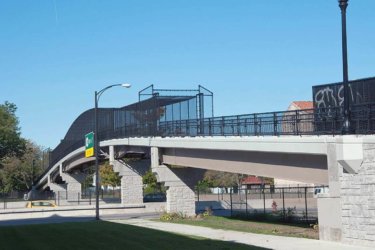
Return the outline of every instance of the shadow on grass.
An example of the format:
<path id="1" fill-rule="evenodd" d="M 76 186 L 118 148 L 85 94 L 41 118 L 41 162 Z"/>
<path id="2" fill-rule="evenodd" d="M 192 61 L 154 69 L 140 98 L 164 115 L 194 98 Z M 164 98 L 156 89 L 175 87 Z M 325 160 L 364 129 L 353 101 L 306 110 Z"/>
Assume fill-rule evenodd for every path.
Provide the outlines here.
<path id="1" fill-rule="evenodd" d="M 310 224 L 306 223 L 306 221 L 296 221 L 291 218 L 284 218 L 284 217 L 280 215 L 276 215 L 259 213 L 252 213 L 246 214 L 238 213 L 240 214 L 235 214 L 232 216 L 226 217 L 227 219 L 237 221 L 245 221 L 261 223 L 267 224 L 280 225 L 290 226 L 304 228 L 310 228 Z M 316 223 L 315 221 L 311 223 Z"/>
<path id="2" fill-rule="evenodd" d="M 267 249 L 248 245 L 214 240 L 202 238 L 187 236 L 165 232 L 128 225 L 101 221 L 93 221 L 89 222 L 80 222 L 52 224 L 29 225 L 0 227 L 1 250 L 28 249 L 42 250 L 47 249 L 88 249 L 92 250 L 123 249 L 180 249 L 178 250 L 188 249 Z"/>
<path id="3" fill-rule="evenodd" d="M 78 222 L 91 221 L 94 219 L 93 216 L 70 217 L 65 217 L 55 214 L 49 217 L 41 218 L 16 219 L 4 220 L 0 221 L 0 228 L 3 226 L 17 226 L 21 225 L 38 224 L 62 223 L 69 222 Z"/>

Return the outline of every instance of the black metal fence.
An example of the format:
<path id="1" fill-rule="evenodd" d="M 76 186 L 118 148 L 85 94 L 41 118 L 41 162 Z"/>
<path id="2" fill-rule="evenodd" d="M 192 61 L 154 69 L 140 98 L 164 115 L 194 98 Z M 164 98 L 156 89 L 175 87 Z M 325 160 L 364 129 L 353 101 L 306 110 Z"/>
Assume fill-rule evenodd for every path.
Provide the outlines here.
<path id="1" fill-rule="evenodd" d="M 41 192 L 37 192 L 33 193 L 33 196 L 29 197 L 27 193 L 23 192 L 15 191 L 8 193 L 0 193 L 0 210 L 4 210 L 26 208 L 29 201 L 44 200 L 51 201 L 59 207 L 67 206 L 88 205 L 95 205 L 95 192 L 89 190 L 81 192 L 73 192 L 67 191 L 47 192 L 49 191 Z M 121 190 L 100 190 L 99 197 L 100 201 L 107 204 L 116 204 L 121 203 Z"/>
<path id="2" fill-rule="evenodd" d="M 327 187 L 309 187 L 287 187 L 273 188 L 275 187 L 250 189 L 226 188 L 216 189 L 216 193 L 207 192 L 207 190 L 196 190 L 196 199 L 201 210 L 209 208 L 215 210 L 223 210 L 222 214 L 232 216 L 236 216 L 240 215 L 245 216 L 272 216 L 280 219 L 284 221 L 294 221 L 310 223 L 316 222 L 318 218 L 317 203 L 317 190 L 328 190 Z"/>
<path id="3" fill-rule="evenodd" d="M 343 106 L 344 100 L 344 87 L 342 82 L 338 82 L 340 83 L 336 83 L 321 85 L 313 86 L 312 90 L 314 105 L 315 108 L 323 108 L 332 107 Z M 375 77 L 371 77 L 373 78 L 368 78 L 349 81 L 348 85 L 349 89 L 349 106 L 355 105 L 366 104 L 375 102 Z"/>

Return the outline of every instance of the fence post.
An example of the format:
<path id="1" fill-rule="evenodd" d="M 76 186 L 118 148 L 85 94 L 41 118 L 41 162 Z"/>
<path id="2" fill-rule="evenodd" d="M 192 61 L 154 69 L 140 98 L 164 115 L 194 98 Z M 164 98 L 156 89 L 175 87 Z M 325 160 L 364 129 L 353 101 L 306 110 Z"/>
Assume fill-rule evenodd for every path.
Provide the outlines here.
<path id="1" fill-rule="evenodd" d="M 295 123 L 296 135 L 299 135 L 299 131 L 298 127 L 299 123 L 298 116 L 298 110 L 296 110 L 295 113 Z"/>
<path id="2" fill-rule="evenodd" d="M 220 201 L 220 192 L 221 190 L 218 186 L 217 191 L 218 197 L 218 201 Z"/>
<path id="3" fill-rule="evenodd" d="M 307 187 L 305 187 L 305 207 L 306 219 L 306 223 L 308 223 L 308 216 L 307 201 Z"/>
<path id="4" fill-rule="evenodd" d="M 102 193 L 101 197 L 102 195 L 102 201 L 104 198 L 104 191 L 105 190 L 101 189 L 101 195 Z"/>
<path id="5" fill-rule="evenodd" d="M 283 215 L 285 221 L 285 201 L 284 192 L 284 188 L 282 188 L 282 192 L 283 206 Z"/>
<path id="6" fill-rule="evenodd" d="M 3 204 L 4 202 L 4 210 L 7 208 L 6 203 L 6 196 L 4 194 Z"/>
<path id="7" fill-rule="evenodd" d="M 237 135 L 240 136 L 241 134 L 240 123 L 240 119 L 238 114 L 237 119 Z"/>
<path id="8" fill-rule="evenodd" d="M 263 198 L 264 212 L 264 216 L 266 214 L 266 210 L 265 199 L 265 195 L 264 188 L 262 190 L 263 194 Z"/>
<path id="9" fill-rule="evenodd" d="M 208 118 L 208 135 L 211 136 L 212 136 L 212 127 L 210 126 L 212 126 L 211 122 L 211 118 Z"/>
<path id="10" fill-rule="evenodd" d="M 274 129 L 274 136 L 277 136 L 277 117 L 276 113 L 273 113 L 273 117 Z"/>
<path id="11" fill-rule="evenodd" d="M 233 216 L 233 208 L 232 199 L 232 195 L 233 187 L 230 191 L 230 197 L 231 211 L 230 209 L 231 213 L 231 216 Z"/>
<path id="12" fill-rule="evenodd" d="M 78 205 L 80 205 L 80 194 L 79 191 L 77 197 L 78 195 L 77 199 L 78 197 Z"/>
<path id="13" fill-rule="evenodd" d="M 91 190 L 89 190 L 89 205 L 91 205 Z"/>
<path id="14" fill-rule="evenodd" d="M 246 209 L 246 217 L 248 214 L 248 197 L 247 196 L 248 190 L 247 185 L 245 191 L 245 195 Z"/>
<path id="15" fill-rule="evenodd" d="M 221 134 L 223 137 L 225 133 L 224 130 L 224 117 L 222 117 L 221 122 Z"/>

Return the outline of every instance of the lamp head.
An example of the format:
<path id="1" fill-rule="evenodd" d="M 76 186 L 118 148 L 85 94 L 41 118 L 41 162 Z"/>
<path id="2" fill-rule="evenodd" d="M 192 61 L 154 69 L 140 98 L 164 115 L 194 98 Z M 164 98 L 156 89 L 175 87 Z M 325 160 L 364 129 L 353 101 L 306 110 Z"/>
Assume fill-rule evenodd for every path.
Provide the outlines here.
<path id="1" fill-rule="evenodd" d="M 121 84 L 122 87 L 129 88 L 131 87 L 131 84 L 125 83 L 126 84 Z"/>
<path id="2" fill-rule="evenodd" d="M 348 5 L 348 0 L 338 0 L 340 8 L 345 8 L 345 10 Z"/>

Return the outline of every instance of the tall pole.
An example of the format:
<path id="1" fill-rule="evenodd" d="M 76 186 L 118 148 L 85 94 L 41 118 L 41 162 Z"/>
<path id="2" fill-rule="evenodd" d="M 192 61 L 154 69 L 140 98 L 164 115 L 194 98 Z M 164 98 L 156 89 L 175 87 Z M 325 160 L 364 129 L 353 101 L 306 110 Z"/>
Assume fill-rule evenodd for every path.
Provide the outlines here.
<path id="1" fill-rule="evenodd" d="M 339 2 L 339 6 L 341 10 L 342 28 L 342 48 L 343 70 L 343 77 L 344 99 L 344 122 L 342 132 L 343 134 L 347 134 L 350 133 L 350 111 L 349 102 L 350 102 L 349 98 L 349 93 L 348 72 L 347 47 L 347 42 L 346 21 L 346 11 L 348 4 L 348 0 L 338 0 Z"/>
<path id="2" fill-rule="evenodd" d="M 98 94 L 96 90 L 95 92 L 95 109 L 94 134 L 94 146 L 95 166 L 95 174 L 96 172 L 95 179 L 96 207 L 96 220 L 98 220 L 100 219 L 99 214 L 99 173 L 98 154 L 98 108 Z"/>
<path id="3" fill-rule="evenodd" d="M 34 182 L 35 170 L 35 159 L 33 159 L 32 162 L 32 186 L 34 186 Z"/>
<path id="4" fill-rule="evenodd" d="M 96 199 L 96 220 L 100 220 L 99 211 L 99 184 L 100 186 L 99 179 L 99 159 L 98 159 L 100 148 L 99 144 L 98 117 L 98 104 L 100 96 L 107 90 L 113 87 L 119 86 L 127 88 L 131 88 L 131 84 L 114 84 L 109 86 L 108 86 L 99 91 L 95 91 L 95 105 L 94 114 L 95 112 L 94 119 L 94 147 L 95 167 L 95 183 L 96 189 L 95 187 Z"/>

